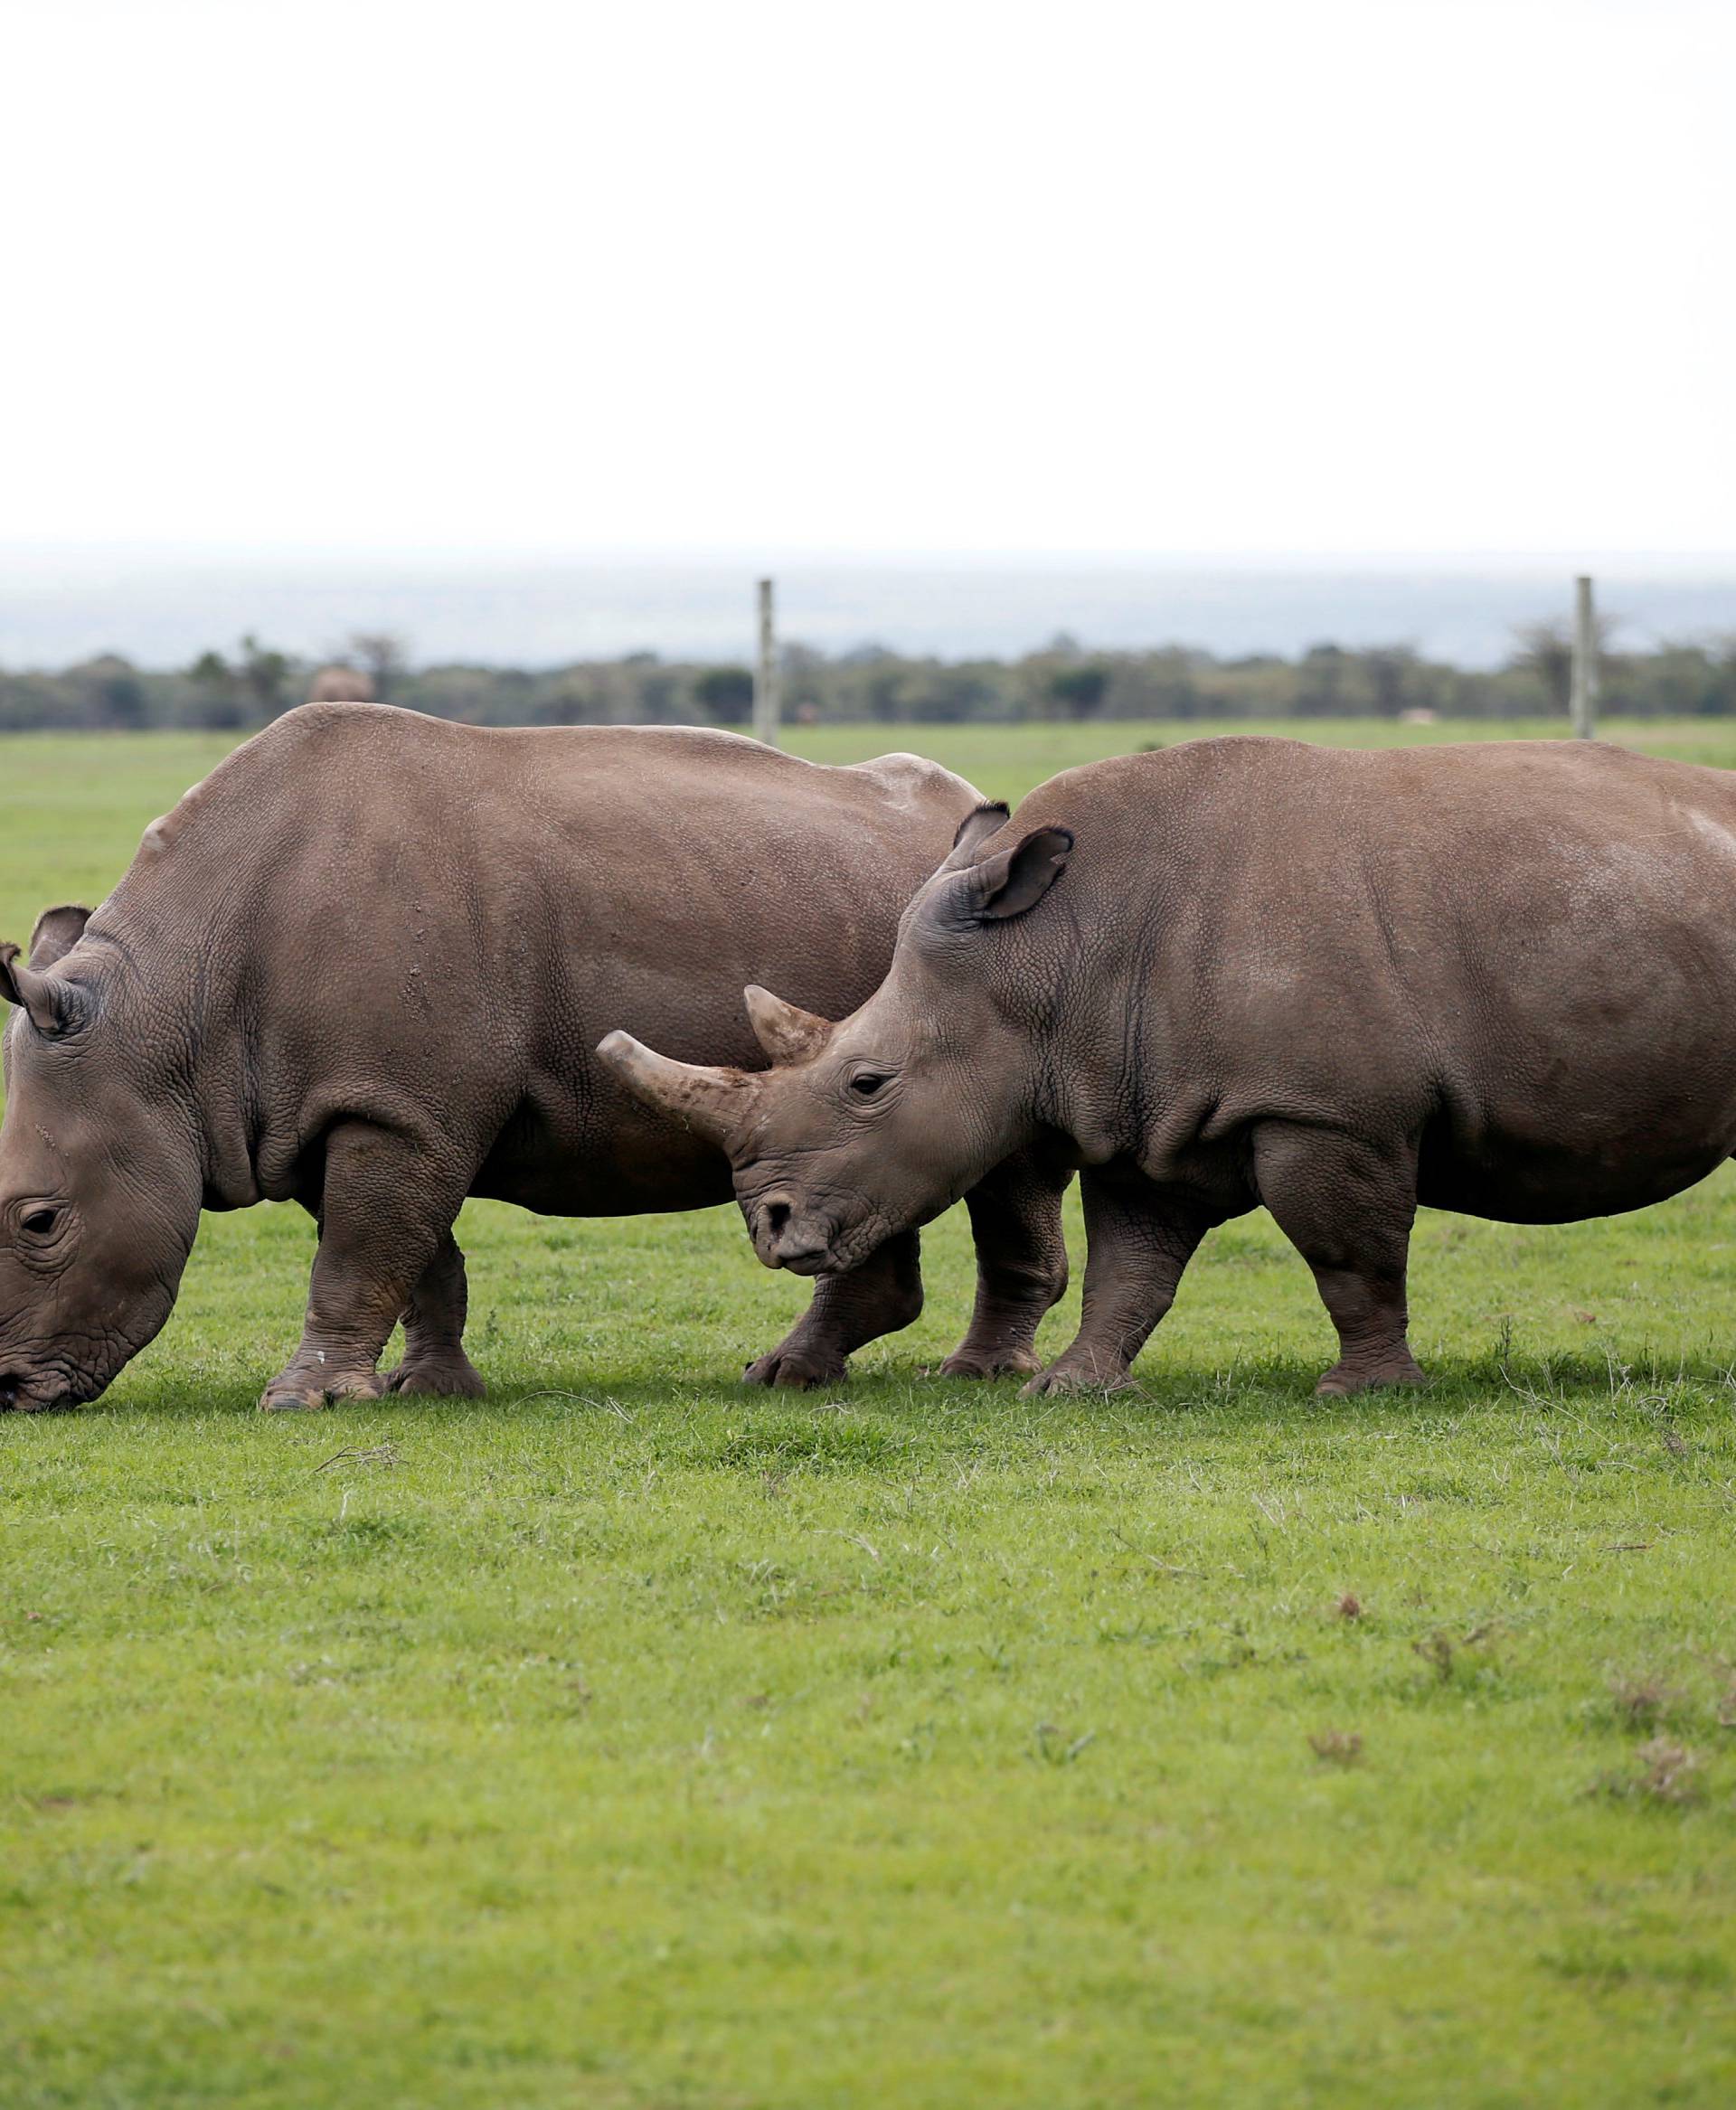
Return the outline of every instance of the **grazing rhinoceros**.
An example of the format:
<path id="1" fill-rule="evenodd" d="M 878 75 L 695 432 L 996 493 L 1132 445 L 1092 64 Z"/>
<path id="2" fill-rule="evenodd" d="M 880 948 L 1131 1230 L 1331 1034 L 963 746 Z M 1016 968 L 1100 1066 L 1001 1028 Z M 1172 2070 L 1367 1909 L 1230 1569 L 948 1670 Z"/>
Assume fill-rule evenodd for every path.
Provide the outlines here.
<path id="1" fill-rule="evenodd" d="M 1736 1152 L 1736 776 L 1585 744 L 1519 742 L 1381 752 L 1333 751 L 1286 740 L 1230 738 L 1068 771 L 1033 791 L 1013 818 L 991 807 L 967 821 L 953 854 L 905 912 L 890 978 L 865 1005 L 834 1027 L 748 993 L 797 1054 L 763 1076 L 667 1061 L 618 1031 L 599 1051 L 646 1101 L 679 1113 L 731 1151 L 738 1198 L 762 1261 L 806 1272 L 850 1267 L 890 1237 L 926 1221 L 1013 1152 L 1043 1146 L 1081 1173 L 1089 1254 L 1080 1334 L 1031 1389 L 1116 1386 L 1168 1306 L 1187 1261 L 1208 1229 L 1263 1202 L 1310 1266 L 1342 1347 L 1323 1393 L 1420 1378 L 1407 1342 L 1406 1249 L 1418 1202 L 1516 1222 L 1563 1221 L 1636 1209 L 1678 1192 Z"/>
<path id="2" fill-rule="evenodd" d="M 94 1399 L 168 1318 L 202 1210 L 293 1197 L 316 1215 L 320 1233 L 303 1342 L 261 1404 L 280 1408 L 382 1390 L 375 1362 L 401 1314 L 407 1338 L 393 1387 L 451 1394 L 483 1389 L 462 1347 L 467 1278 L 451 1226 L 467 1194 L 495 1196 L 553 1216 L 689 1209 L 729 1199 L 729 1163 L 698 1133 L 649 1113 L 590 1055 L 599 1031 L 620 1017 L 680 1050 L 756 1060 L 738 1004 L 743 975 L 781 977 L 815 1004 L 846 1008 L 868 996 L 890 963 L 899 914 L 978 797 L 939 767 L 901 755 L 852 768 L 818 768 L 727 733 L 671 729 L 477 730 L 370 704 L 328 704 L 296 710 L 241 748 L 146 833 L 132 868 L 99 909 L 53 909 L 38 923 L 28 964 L 0 947 L 0 994 L 19 1007 L 6 1034 L 8 1101 L 0 1138 L 0 1402 L 33 1408 Z M 1029 1367 L 1035 1324 L 1066 1279 L 1056 1177 L 1018 1166 L 996 1173 L 971 1196 L 980 1267 L 976 1315 L 949 1369 L 965 1375 Z M 901 1232 L 819 1285 L 807 1316 L 748 1374 L 780 1385 L 835 1380 L 852 1349 L 914 1318 L 922 1300 L 915 1233 Z M 776 1021 L 760 1022 L 767 1050 L 786 1050 Z"/>

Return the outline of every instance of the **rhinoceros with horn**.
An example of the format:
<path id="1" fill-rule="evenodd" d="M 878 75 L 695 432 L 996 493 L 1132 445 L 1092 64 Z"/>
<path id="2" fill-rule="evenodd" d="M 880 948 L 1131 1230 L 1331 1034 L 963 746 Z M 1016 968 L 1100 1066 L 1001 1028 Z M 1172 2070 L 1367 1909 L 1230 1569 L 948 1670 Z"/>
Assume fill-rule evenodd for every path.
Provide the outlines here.
<path id="1" fill-rule="evenodd" d="M 1505 1220 L 1557 1223 L 1636 1209 L 1676 1193 L 1736 1152 L 1736 776 L 1581 743 L 1511 742 L 1363 753 L 1242 737 L 1070 770 L 1036 789 L 1013 815 L 990 808 L 967 821 L 956 852 L 904 913 L 891 975 L 871 1000 L 835 1025 L 802 1019 L 769 1074 L 672 1062 L 617 1031 L 599 1052 L 647 1102 L 672 1109 L 731 1153 L 738 1199 L 761 1260 L 807 1273 L 846 1267 L 936 1213 L 1015 1151 L 1080 1167 L 1089 1248 L 1080 1332 L 1034 1388 L 1116 1387 L 1170 1304 L 1187 1262 L 1210 1228 L 1263 1203 L 1310 1267 L 1341 1350 L 1319 1389 L 1331 1395 L 1420 1377 L 1407 1339 L 1407 1248 L 1418 1203 Z M 750 989 L 756 1016 L 782 1009 Z"/>
<path id="2" fill-rule="evenodd" d="M 203 1209 L 293 1198 L 315 1214 L 320 1233 L 302 1342 L 261 1403 L 287 1408 L 396 1388 L 463 1395 L 482 1389 L 463 1346 L 467 1274 L 451 1229 L 466 1195 L 495 1196 L 552 1216 L 688 1209 L 729 1199 L 729 1163 L 699 1126 L 645 1108 L 590 1052 L 602 1026 L 622 1018 L 680 1052 L 788 1057 L 795 1030 L 772 1013 L 744 1028 L 737 994 L 745 977 L 778 978 L 819 1007 L 847 1009 L 870 994 L 890 963 L 899 914 L 978 799 L 962 778 L 909 756 L 842 768 L 814 766 L 731 734 L 680 729 L 478 730 L 373 704 L 305 705 L 240 749 L 146 834 L 131 868 L 101 908 L 53 909 L 39 922 L 28 956 L 0 947 L 0 994 L 15 1006 L 5 1038 L 8 1101 L 0 1138 L 0 1403 L 30 1408 L 93 1399 L 167 1320 Z M 1066 1279 L 1056 1176 L 1020 1165 L 995 1171 L 970 1197 L 980 1266 L 976 1313 L 948 1369 L 967 1376 L 1032 1366 L 1034 1327 Z M 807 1316 L 747 1374 L 785 1386 L 835 1380 L 852 1349 L 913 1319 L 922 1301 L 916 1234 L 901 1231 L 846 1269 L 824 1272 Z M 405 1355 L 389 1381 L 375 1364 L 401 1314 Z"/>

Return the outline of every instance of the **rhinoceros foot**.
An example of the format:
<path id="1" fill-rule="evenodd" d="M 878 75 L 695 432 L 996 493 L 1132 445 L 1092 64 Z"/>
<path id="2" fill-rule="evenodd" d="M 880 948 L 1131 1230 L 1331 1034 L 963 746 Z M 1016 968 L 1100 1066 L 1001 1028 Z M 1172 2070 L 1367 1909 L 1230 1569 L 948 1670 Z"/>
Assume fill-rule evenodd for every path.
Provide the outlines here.
<path id="1" fill-rule="evenodd" d="M 976 1381 L 1013 1376 L 1031 1376 L 1043 1371 L 1042 1360 L 1026 1347 L 974 1350 L 961 1347 L 940 1363 L 938 1375 Z"/>
<path id="2" fill-rule="evenodd" d="M 746 1365 L 743 1374 L 744 1384 L 783 1389 L 811 1389 L 841 1381 L 847 1373 L 847 1359 L 835 1352 L 779 1348 Z"/>
<path id="3" fill-rule="evenodd" d="M 322 1409 L 327 1403 L 348 1399 L 379 1399 L 386 1389 L 386 1380 L 374 1371 L 318 1372 L 311 1376 L 291 1365 L 267 1387 L 259 1403 L 261 1411 L 286 1411 Z"/>
<path id="4" fill-rule="evenodd" d="M 408 1356 L 385 1377 L 387 1391 L 438 1397 L 485 1398 L 486 1391 L 486 1381 L 467 1358 L 460 1352 L 456 1356 L 418 1358 Z"/>
<path id="5" fill-rule="evenodd" d="M 1022 1397 L 1033 1397 L 1088 1393 L 1104 1395 L 1130 1389 L 1135 1382 L 1125 1368 L 1118 1371 L 1091 1364 L 1069 1365 L 1064 1360 L 1042 1371 L 1022 1388 Z"/>
<path id="6" fill-rule="evenodd" d="M 1321 1377 L 1316 1388 L 1316 1397 L 1342 1399 L 1373 1388 L 1424 1385 L 1429 1381 L 1426 1373 L 1407 1352 L 1376 1363 L 1350 1361 L 1347 1358 Z"/>

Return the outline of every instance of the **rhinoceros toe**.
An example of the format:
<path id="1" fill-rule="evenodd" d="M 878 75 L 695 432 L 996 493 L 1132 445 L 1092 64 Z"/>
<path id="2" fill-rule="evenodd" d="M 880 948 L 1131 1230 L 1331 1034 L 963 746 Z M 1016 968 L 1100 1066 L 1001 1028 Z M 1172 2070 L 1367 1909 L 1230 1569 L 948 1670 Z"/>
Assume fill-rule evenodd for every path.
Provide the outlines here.
<path id="1" fill-rule="evenodd" d="M 324 1408 L 327 1402 L 324 1388 L 305 1386 L 299 1383 L 286 1385 L 280 1380 L 274 1380 L 262 1393 L 259 1404 L 261 1412 L 308 1410 Z"/>

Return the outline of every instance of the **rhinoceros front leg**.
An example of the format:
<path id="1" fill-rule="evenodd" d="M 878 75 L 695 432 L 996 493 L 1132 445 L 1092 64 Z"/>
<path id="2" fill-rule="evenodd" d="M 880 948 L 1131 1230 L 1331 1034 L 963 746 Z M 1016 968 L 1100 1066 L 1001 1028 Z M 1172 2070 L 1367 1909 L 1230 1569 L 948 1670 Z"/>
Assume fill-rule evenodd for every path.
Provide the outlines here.
<path id="1" fill-rule="evenodd" d="M 1193 1196 L 1154 1184 L 1139 1176 L 1088 1169 L 1080 1175 L 1088 1243 L 1080 1330 L 1063 1353 L 1025 1388 L 1027 1393 L 1118 1389 L 1129 1382 L 1129 1365 L 1172 1303 L 1183 1272 L 1204 1235 L 1222 1216 Z"/>
<path id="2" fill-rule="evenodd" d="M 1324 1396 L 1344 1396 L 1373 1386 L 1426 1382 L 1408 1344 L 1408 1246 L 1416 1210 L 1416 1156 L 1409 1146 L 1384 1148 L 1334 1132 L 1285 1124 L 1269 1124 L 1255 1135 L 1254 1173 L 1260 1199 L 1312 1270 L 1319 1294 L 1339 1335 L 1340 1359 L 1320 1380 L 1316 1389 Z"/>
<path id="3" fill-rule="evenodd" d="M 327 1140 L 318 1210 L 319 1236 L 302 1340 L 294 1358 L 266 1389 L 259 1404 L 267 1410 L 321 1407 L 329 1399 L 354 1397 L 377 1398 L 386 1389 L 376 1363 L 400 1314 L 405 1312 L 457 1215 L 467 1181 L 439 1157 L 427 1138 L 417 1139 L 363 1122 L 349 1122 L 335 1127 Z"/>
<path id="4" fill-rule="evenodd" d="M 746 1367 L 744 1382 L 797 1389 L 835 1382 L 845 1376 L 848 1354 L 866 1342 L 913 1323 L 923 1305 L 918 1232 L 908 1231 L 891 1238 L 854 1270 L 819 1276 L 808 1312 L 780 1344 Z"/>
<path id="5" fill-rule="evenodd" d="M 385 1380 L 389 1390 L 452 1397 L 484 1397 L 486 1385 L 464 1350 L 463 1340 L 467 1314 L 467 1284 L 464 1256 L 449 1230 L 415 1286 L 410 1304 L 401 1314 L 405 1338 L 403 1358 Z"/>
<path id="6" fill-rule="evenodd" d="M 1061 1229 L 1061 1201 L 1071 1171 L 1055 1172 L 1021 1155 L 998 1167 L 966 1196 L 977 1257 L 977 1288 L 972 1320 L 965 1338 L 941 1366 L 942 1374 L 974 1379 L 1036 1372 L 1042 1367 L 1033 1347 L 1038 1324 L 1068 1286 L 1068 1258 Z"/>

